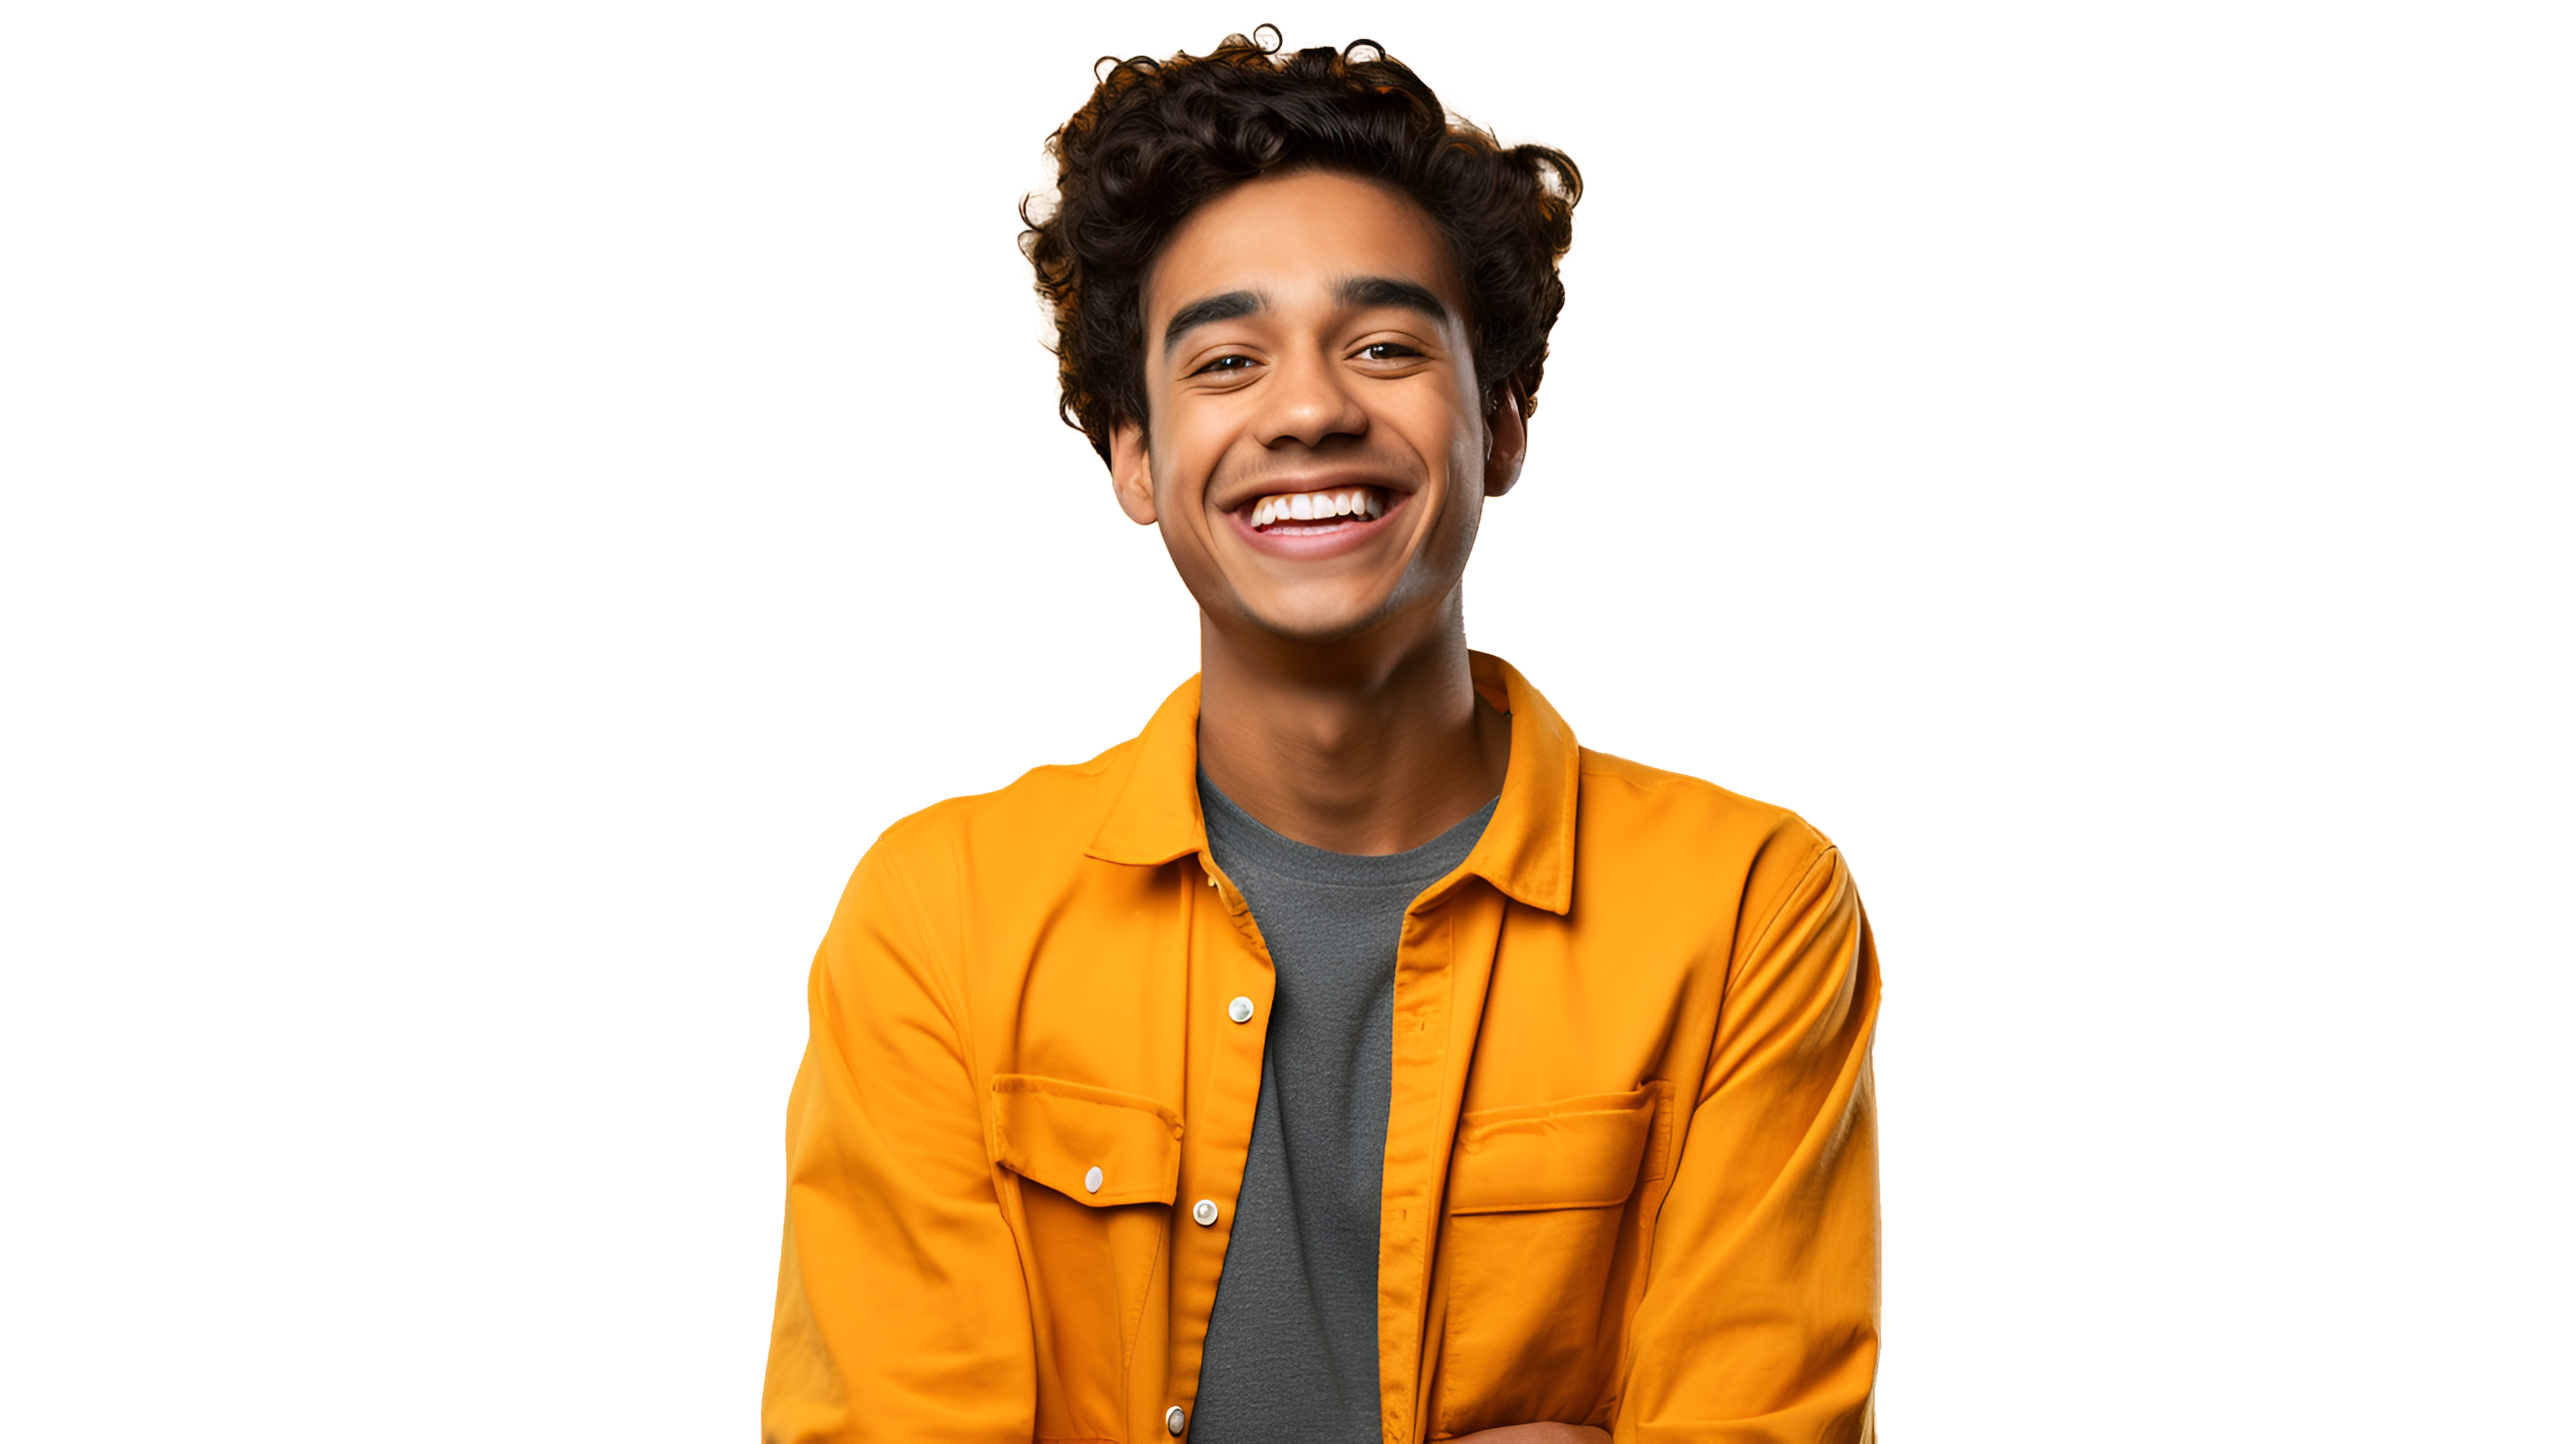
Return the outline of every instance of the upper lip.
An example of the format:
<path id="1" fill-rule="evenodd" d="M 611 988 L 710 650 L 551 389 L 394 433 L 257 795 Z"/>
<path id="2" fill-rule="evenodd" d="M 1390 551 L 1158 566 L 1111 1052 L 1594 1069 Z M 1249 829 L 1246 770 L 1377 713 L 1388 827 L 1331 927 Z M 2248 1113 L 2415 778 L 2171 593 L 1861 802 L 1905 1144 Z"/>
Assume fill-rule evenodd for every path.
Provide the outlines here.
<path id="1" fill-rule="evenodd" d="M 1346 471 L 1269 478 L 1237 488 L 1229 488 L 1220 509 L 1229 512 L 1247 508 L 1265 497 L 1334 491 L 1360 487 L 1371 487 L 1387 494 L 1390 498 L 1408 494 L 1411 488 L 1381 474 Z"/>

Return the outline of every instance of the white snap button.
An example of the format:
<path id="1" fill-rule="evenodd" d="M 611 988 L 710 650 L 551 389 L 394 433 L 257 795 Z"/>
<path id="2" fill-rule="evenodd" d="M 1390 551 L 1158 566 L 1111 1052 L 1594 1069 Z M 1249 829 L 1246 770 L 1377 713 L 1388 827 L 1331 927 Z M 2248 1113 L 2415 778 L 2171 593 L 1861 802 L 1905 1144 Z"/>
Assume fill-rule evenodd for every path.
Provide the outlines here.
<path id="1" fill-rule="evenodd" d="M 1255 1008 L 1253 1001 L 1247 996 L 1238 996 L 1228 1005 L 1228 1016 L 1238 1024 L 1248 1022 L 1253 1015 Z"/>
<path id="2" fill-rule="evenodd" d="M 1193 1219 L 1201 1226 L 1209 1226 L 1214 1224 L 1219 1216 L 1219 1206 L 1212 1200 L 1202 1199 L 1196 1203 L 1192 1211 Z"/>
<path id="3" fill-rule="evenodd" d="M 1165 1415 L 1165 1423 L 1168 1433 L 1177 1437 L 1183 1432 L 1186 1422 L 1185 1410 L 1178 1406 L 1172 1406 Z"/>
<path id="4" fill-rule="evenodd" d="M 1103 1181 L 1103 1172 L 1098 1166 L 1092 1166 L 1086 1173 L 1084 1181 L 1087 1192 L 1096 1193 L 1101 1189 Z"/>

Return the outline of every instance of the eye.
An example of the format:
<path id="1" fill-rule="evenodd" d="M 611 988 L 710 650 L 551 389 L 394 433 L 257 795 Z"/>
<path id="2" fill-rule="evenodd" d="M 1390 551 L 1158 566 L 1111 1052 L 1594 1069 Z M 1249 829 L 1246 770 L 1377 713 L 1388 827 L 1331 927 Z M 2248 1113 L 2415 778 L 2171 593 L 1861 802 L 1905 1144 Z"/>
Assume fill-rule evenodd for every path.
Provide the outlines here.
<path id="1" fill-rule="evenodd" d="M 1362 348 L 1360 355 L 1365 359 L 1376 361 L 1389 361 L 1421 357 L 1423 353 L 1416 348 L 1396 342 L 1378 342 Z"/>
<path id="2" fill-rule="evenodd" d="M 1194 371 L 1192 375 L 1232 374 L 1251 369 L 1256 364 L 1252 357 L 1236 354 L 1217 357 Z"/>

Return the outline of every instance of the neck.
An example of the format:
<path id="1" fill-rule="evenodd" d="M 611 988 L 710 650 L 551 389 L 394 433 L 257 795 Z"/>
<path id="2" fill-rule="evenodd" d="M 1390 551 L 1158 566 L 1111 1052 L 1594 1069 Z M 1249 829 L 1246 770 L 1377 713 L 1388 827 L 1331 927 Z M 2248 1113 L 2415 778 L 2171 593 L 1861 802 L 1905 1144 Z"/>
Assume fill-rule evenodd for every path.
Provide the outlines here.
<path id="1" fill-rule="evenodd" d="M 1499 791 L 1508 760 L 1510 719 L 1479 699 L 1472 686 L 1459 597 L 1454 592 L 1434 624 L 1413 637 L 1364 636 L 1326 645 L 1230 632 L 1202 614 L 1201 708 L 1198 725 L 1199 763 L 1218 790 L 1273 831 L 1312 846 L 1349 854 L 1387 854 L 1421 846 L 1471 815 Z"/>

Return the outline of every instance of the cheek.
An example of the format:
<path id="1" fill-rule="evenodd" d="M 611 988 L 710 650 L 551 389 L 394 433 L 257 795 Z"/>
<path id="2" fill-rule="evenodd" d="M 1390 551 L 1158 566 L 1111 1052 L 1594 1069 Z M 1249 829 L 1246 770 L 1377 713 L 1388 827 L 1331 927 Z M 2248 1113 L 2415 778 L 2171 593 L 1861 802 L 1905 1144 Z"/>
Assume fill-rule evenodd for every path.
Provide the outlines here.
<path id="1" fill-rule="evenodd" d="M 1408 433 L 1424 446 L 1427 455 L 1443 459 L 1473 455 L 1481 457 L 1485 431 L 1472 377 L 1444 373 L 1435 384 L 1425 386 L 1404 401 L 1404 425 Z"/>
<path id="2" fill-rule="evenodd" d="M 1481 489 L 1488 434 L 1479 417 L 1471 410 L 1444 405 L 1422 417 L 1414 433 L 1418 440 L 1417 453 L 1443 474 L 1439 478 L 1447 491 L 1473 491 Z"/>
<path id="3" fill-rule="evenodd" d="M 1223 435 L 1212 433 L 1205 417 L 1185 413 L 1171 416 L 1152 430 L 1151 452 L 1158 503 L 1194 503 L 1206 494 L 1214 467 L 1222 458 Z"/>

